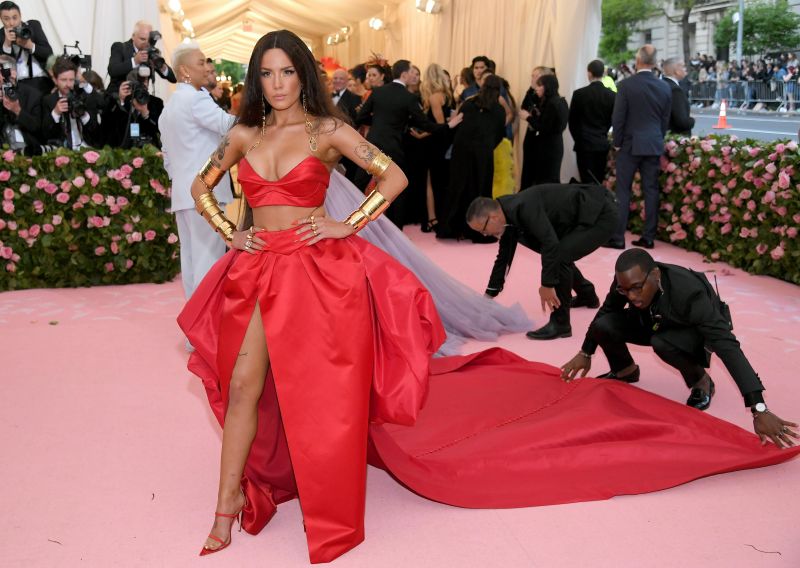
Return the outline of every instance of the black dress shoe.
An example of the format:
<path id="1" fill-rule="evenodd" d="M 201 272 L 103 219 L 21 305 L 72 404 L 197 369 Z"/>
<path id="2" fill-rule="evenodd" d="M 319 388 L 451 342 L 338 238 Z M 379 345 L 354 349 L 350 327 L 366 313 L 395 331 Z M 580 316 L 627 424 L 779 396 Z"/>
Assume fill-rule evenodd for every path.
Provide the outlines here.
<path id="1" fill-rule="evenodd" d="M 715 393 L 715 386 L 713 380 L 710 380 L 710 388 L 707 394 L 702 388 L 692 388 L 690 395 L 686 402 L 687 406 L 693 407 L 699 410 L 706 410 L 710 405 L 712 398 Z"/>
<path id="2" fill-rule="evenodd" d="M 630 243 L 635 246 L 640 247 L 647 249 L 654 249 L 654 242 L 643 238 L 635 240 Z"/>
<path id="3" fill-rule="evenodd" d="M 536 330 L 525 333 L 527 338 L 534 340 L 551 340 L 551 339 L 571 337 L 572 334 L 570 325 L 557 325 L 551 321 L 544 326 Z"/>
<path id="4" fill-rule="evenodd" d="M 616 372 L 611 371 L 597 376 L 596 378 L 604 378 L 616 380 L 627 383 L 635 383 L 639 381 L 640 377 L 640 370 L 638 365 L 635 370 L 630 373 L 623 376 L 619 376 Z"/>
<path id="5" fill-rule="evenodd" d="M 622 250 L 626 248 L 624 242 L 615 241 L 613 240 L 609 240 L 600 247 Z"/>
<path id="6" fill-rule="evenodd" d="M 598 296 L 596 294 L 592 296 L 578 296 L 571 298 L 570 305 L 571 308 L 578 308 L 585 307 L 589 308 L 594 309 L 599 307 L 600 303 Z"/>

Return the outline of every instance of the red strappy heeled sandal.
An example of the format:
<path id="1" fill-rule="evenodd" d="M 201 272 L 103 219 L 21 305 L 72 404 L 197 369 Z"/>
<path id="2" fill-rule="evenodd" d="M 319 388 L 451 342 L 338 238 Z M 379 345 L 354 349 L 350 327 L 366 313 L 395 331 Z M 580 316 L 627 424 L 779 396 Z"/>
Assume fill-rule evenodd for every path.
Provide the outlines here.
<path id="1" fill-rule="evenodd" d="M 207 537 L 221 544 L 221 546 L 214 548 L 208 548 L 204 545 L 199 554 L 201 556 L 207 555 L 218 552 L 228 547 L 232 541 L 232 536 L 225 542 L 215 535 L 210 533 Z M 215 517 L 219 517 L 235 519 L 239 525 L 239 532 L 242 532 L 242 518 L 244 509 L 247 505 L 247 498 L 245 494 L 245 502 L 241 509 L 236 513 L 231 514 L 215 512 Z"/>

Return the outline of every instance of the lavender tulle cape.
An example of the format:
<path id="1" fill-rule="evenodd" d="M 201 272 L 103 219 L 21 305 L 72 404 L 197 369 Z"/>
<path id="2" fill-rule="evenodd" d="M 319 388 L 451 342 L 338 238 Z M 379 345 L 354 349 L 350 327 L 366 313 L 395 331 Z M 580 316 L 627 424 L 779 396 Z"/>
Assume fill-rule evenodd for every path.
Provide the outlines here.
<path id="1" fill-rule="evenodd" d="M 468 338 L 486 341 L 495 341 L 500 334 L 523 332 L 532 329 L 532 323 L 518 303 L 508 308 L 476 292 L 452 277 L 426 257 L 387 217 L 383 216 L 367 225 L 358 235 L 385 251 L 414 273 L 430 292 L 447 332 L 447 340 L 439 351 L 438 355 L 454 355 L 459 353 L 460 347 Z M 332 173 L 325 203 L 326 211 L 332 218 L 345 219 L 363 200 L 365 195 L 335 169 Z"/>

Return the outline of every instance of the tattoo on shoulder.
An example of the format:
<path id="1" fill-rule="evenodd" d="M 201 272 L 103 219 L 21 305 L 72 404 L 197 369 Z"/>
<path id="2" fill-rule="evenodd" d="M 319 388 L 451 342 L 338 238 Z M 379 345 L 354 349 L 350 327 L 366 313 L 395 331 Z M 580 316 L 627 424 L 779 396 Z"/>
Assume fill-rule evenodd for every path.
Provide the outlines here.
<path id="1" fill-rule="evenodd" d="M 223 137 L 219 145 L 215 151 L 215 156 L 217 160 L 221 162 L 224 158 L 226 150 L 230 144 L 230 138 L 227 132 Z"/>
<path id="2" fill-rule="evenodd" d="M 355 149 L 355 153 L 359 158 L 363 160 L 367 163 L 371 163 L 377 155 L 378 151 L 376 147 L 365 141 L 358 144 Z"/>

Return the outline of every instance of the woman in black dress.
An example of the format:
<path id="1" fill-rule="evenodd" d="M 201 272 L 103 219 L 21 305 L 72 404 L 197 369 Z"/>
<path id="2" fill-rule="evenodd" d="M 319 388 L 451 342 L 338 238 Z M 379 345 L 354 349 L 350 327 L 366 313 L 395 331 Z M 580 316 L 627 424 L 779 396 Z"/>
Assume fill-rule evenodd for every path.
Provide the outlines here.
<path id="1" fill-rule="evenodd" d="M 559 84 L 555 75 L 540 75 L 534 88 L 539 101 L 529 112 L 524 110 L 520 111 L 520 117 L 528 123 L 529 127 L 526 134 L 525 145 L 525 158 L 520 189 L 526 189 L 532 185 L 547 183 L 559 183 L 562 158 L 564 150 L 562 134 L 568 123 L 569 109 L 566 101 L 558 92 Z"/>
<path id="2" fill-rule="evenodd" d="M 481 196 L 492 197 L 492 188 L 494 165 L 493 151 L 505 135 L 505 111 L 498 101 L 501 89 L 501 80 L 495 75 L 489 75 L 484 81 L 478 94 L 466 100 L 459 109 L 464 119 L 455 132 L 450 171 L 450 182 L 444 215 L 445 220 L 437 225 L 437 238 L 469 238 L 476 242 L 485 242 L 485 238 L 468 227 L 465 218 L 467 208 L 474 198 Z"/>

